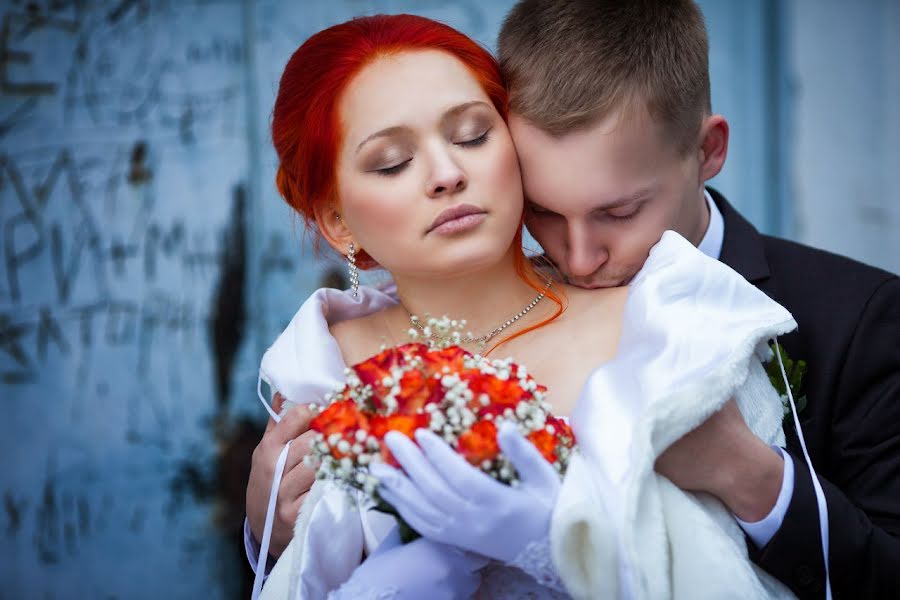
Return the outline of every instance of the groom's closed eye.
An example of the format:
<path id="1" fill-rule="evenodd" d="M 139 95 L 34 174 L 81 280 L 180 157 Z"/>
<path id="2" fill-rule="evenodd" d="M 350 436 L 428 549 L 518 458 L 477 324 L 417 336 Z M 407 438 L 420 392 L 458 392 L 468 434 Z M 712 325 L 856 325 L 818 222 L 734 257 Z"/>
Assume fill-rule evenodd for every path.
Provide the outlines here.
<path id="1" fill-rule="evenodd" d="M 640 211 L 646 202 L 641 201 L 607 210 L 603 213 L 605 217 L 615 220 L 624 221 L 634 218 Z"/>
<path id="2" fill-rule="evenodd" d="M 536 216 L 547 217 L 555 215 L 559 216 L 554 212 L 546 209 L 529 201 L 530 202 L 526 202 L 526 207 L 529 212 Z"/>

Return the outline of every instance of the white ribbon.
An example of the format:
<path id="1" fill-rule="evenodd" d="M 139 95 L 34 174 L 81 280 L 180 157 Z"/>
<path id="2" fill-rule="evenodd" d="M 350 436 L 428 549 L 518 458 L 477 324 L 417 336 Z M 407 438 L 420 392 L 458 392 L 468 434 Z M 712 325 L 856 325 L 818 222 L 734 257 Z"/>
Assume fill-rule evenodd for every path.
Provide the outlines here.
<path id="1" fill-rule="evenodd" d="M 289 441 L 282 450 L 276 463 L 270 493 L 266 516 L 252 592 L 252 600 L 257 600 L 261 592 L 262 585 L 265 578 L 265 574 L 277 500 L 278 492 L 283 474 L 291 442 Z M 277 415 L 261 393 L 262 376 L 258 380 L 258 396 L 275 422 L 279 422 L 281 418 Z"/>
<path id="2" fill-rule="evenodd" d="M 826 600 L 832 600 L 832 594 L 830 581 L 829 554 L 828 510 L 823 491 L 811 461 L 800 424 L 796 407 L 781 356 L 781 347 L 775 335 L 776 354 L 781 372 L 786 388 L 792 412 L 794 423 L 807 466 L 811 474 L 817 502 L 825 572 L 826 594 Z"/>

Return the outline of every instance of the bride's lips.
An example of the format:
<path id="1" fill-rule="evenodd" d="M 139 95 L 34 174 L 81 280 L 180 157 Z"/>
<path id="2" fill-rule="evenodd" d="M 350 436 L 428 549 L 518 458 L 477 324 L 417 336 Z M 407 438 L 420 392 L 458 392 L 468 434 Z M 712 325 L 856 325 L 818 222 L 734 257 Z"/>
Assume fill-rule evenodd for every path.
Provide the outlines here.
<path id="1" fill-rule="evenodd" d="M 481 223 L 484 219 L 486 215 L 486 211 L 470 204 L 462 204 L 447 209 L 440 213 L 427 230 L 426 235 L 431 233 L 448 234 L 457 233 L 471 228 Z"/>

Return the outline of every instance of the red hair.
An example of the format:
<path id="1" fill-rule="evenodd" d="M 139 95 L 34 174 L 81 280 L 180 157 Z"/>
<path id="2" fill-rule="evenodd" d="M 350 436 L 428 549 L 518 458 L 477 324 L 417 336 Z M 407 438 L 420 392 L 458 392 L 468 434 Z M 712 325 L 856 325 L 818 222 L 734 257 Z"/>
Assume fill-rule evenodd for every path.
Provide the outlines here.
<path id="1" fill-rule="evenodd" d="M 302 216 L 309 227 L 315 226 L 317 212 L 328 205 L 339 205 L 335 167 L 343 135 L 339 113 L 340 99 L 354 77 L 377 58 L 405 51 L 441 50 L 459 60 L 471 72 L 505 121 L 508 113 L 508 94 L 497 62 L 492 55 L 470 38 L 447 25 L 419 16 L 403 14 L 360 17 L 328 28 L 313 35 L 296 50 L 287 63 L 281 78 L 273 112 L 272 138 L 279 161 L 276 177 L 277 188 L 287 203 Z M 521 224 L 514 239 L 516 271 L 523 280 L 536 290 L 544 289 L 544 283 L 521 251 L 522 229 Z M 547 294 L 558 304 L 558 311 L 548 320 L 505 339 L 507 341 L 555 318 L 564 310 L 562 300 L 555 294 Z M 363 249 L 357 256 L 357 264 L 364 270 L 378 265 Z"/>

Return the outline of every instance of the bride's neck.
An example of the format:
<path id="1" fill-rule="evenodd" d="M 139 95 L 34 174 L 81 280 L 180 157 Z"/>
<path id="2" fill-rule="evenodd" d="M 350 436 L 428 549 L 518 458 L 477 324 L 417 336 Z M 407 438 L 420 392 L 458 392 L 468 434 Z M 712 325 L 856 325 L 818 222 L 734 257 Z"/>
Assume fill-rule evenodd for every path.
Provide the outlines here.
<path id="1" fill-rule="evenodd" d="M 399 298 L 404 309 L 424 321 L 426 317 L 441 317 L 445 315 L 453 319 L 463 319 L 467 321 L 466 329 L 477 336 L 486 334 L 520 311 L 536 297 L 538 292 L 519 277 L 515 268 L 514 254 L 511 250 L 502 260 L 493 266 L 452 277 L 421 277 L 395 276 Z"/>

